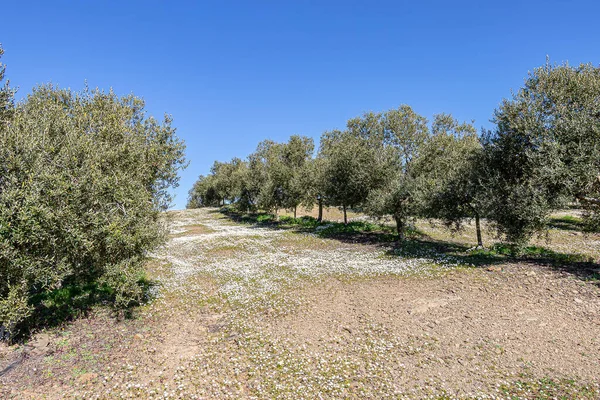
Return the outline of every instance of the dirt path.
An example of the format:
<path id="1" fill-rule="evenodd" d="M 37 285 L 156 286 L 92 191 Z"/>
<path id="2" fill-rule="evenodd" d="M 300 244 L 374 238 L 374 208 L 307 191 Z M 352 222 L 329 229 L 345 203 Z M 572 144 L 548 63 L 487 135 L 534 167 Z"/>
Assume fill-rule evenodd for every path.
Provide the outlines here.
<path id="1" fill-rule="evenodd" d="M 101 308 L 61 328 L 39 333 L 25 346 L 0 346 L 0 371 L 11 365 L 0 377 L 0 397 L 5 398 L 256 398 L 471 398 L 595 398 L 600 395 L 600 290 L 597 285 L 540 266 L 506 265 L 480 269 L 457 265 L 457 261 L 437 253 L 411 259 L 389 256 L 382 248 L 319 238 L 314 235 L 234 224 L 213 210 L 193 210 L 171 213 L 173 227 L 170 245 L 155 254 L 147 269 L 161 283 L 155 300 L 137 310 L 133 319 L 117 320 Z"/>

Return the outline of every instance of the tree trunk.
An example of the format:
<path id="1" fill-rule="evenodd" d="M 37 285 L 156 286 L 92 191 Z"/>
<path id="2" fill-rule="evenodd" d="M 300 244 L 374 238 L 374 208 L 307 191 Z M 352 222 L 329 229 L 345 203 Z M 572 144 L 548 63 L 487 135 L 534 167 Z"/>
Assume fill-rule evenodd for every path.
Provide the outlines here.
<path id="1" fill-rule="evenodd" d="M 596 205 L 600 205 L 600 198 L 596 198 L 584 196 L 585 195 L 578 195 L 577 198 L 580 202 L 585 203 Z"/>
<path id="2" fill-rule="evenodd" d="M 297 206 L 295 206 L 294 209 L 294 219 L 298 218 L 297 217 Z"/>
<path id="3" fill-rule="evenodd" d="M 398 241 L 403 241 L 404 239 L 404 224 L 402 219 L 398 217 L 395 216 L 394 218 L 396 222 L 396 226 L 398 237 Z"/>
<path id="4" fill-rule="evenodd" d="M 323 201 L 321 197 L 319 195 L 318 202 L 318 206 L 319 208 L 317 221 L 320 222 L 318 223 L 322 222 L 323 216 Z"/>
<path id="5" fill-rule="evenodd" d="M 343 205 L 344 222 L 344 225 L 347 225 L 347 214 L 346 207 L 347 206 Z"/>
<path id="6" fill-rule="evenodd" d="M 479 213 L 476 212 L 475 215 L 476 230 L 477 238 L 477 246 L 483 248 L 482 236 L 481 232 L 480 221 Z"/>

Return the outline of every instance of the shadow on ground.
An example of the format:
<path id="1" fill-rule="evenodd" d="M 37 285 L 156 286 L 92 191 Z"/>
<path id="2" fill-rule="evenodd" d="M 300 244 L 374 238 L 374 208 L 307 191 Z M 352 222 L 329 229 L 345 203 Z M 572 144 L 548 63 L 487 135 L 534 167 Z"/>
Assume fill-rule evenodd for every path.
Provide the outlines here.
<path id="1" fill-rule="evenodd" d="M 29 302 L 33 309 L 31 315 L 19 325 L 10 327 L 10 333 L 7 329 L 3 339 L 9 342 L 20 342 L 28 340 L 32 333 L 41 329 L 49 329 L 59 327 L 75 319 L 88 316 L 93 309 L 98 306 L 111 307 L 112 312 L 117 319 L 129 319 L 133 317 L 133 311 L 135 307 L 148 301 L 152 298 L 152 288 L 157 283 L 146 279 L 141 279 L 138 283 L 142 290 L 142 300 L 123 308 L 113 308 L 115 291 L 107 286 L 95 283 L 69 283 L 58 289 L 38 293 L 30 296 Z"/>
<path id="2" fill-rule="evenodd" d="M 509 245 L 500 243 L 486 249 L 473 249 L 466 245 L 450 241 L 437 240 L 417 230 L 406 231 L 407 239 L 399 243 L 392 227 L 361 221 L 353 221 L 346 225 L 338 222 L 324 221 L 320 223 L 313 217 L 294 218 L 282 216 L 277 220 L 272 214 L 260 213 L 241 213 L 226 209 L 209 211 L 224 215 L 233 222 L 245 224 L 258 228 L 280 229 L 298 233 L 312 233 L 324 238 L 334 239 L 346 243 L 374 245 L 384 248 L 387 255 L 408 258 L 447 258 L 459 264 L 481 267 L 486 267 L 506 263 L 522 263 L 546 266 L 552 269 L 570 274 L 579 279 L 587 281 L 595 281 L 600 287 L 600 264 L 587 255 L 557 252 L 548 248 L 539 246 L 528 246 L 517 251 Z M 581 222 L 575 218 L 565 217 L 553 219 L 554 223 L 551 227 L 568 230 L 582 230 Z"/>
<path id="3" fill-rule="evenodd" d="M 585 230 L 585 225 L 583 221 L 579 218 L 568 215 L 564 216 L 550 218 L 548 222 L 548 227 L 555 229 L 571 231 L 577 231 L 581 232 Z"/>

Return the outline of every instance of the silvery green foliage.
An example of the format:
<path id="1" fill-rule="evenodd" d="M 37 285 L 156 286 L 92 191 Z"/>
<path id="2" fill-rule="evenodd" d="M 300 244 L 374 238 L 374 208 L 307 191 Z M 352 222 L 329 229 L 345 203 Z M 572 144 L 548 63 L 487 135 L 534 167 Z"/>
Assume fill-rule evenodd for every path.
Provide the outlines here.
<path id="1" fill-rule="evenodd" d="M 283 208 L 295 211 L 293 212 L 296 217 L 296 210 L 299 205 L 307 202 L 309 198 L 313 200 L 309 186 L 310 182 L 309 174 L 312 173 L 311 168 L 311 162 L 314 149 L 314 142 L 312 138 L 296 135 L 292 135 L 284 147 L 282 165 L 285 172 L 284 187 L 284 195 Z"/>
<path id="2" fill-rule="evenodd" d="M 207 186 L 209 193 L 211 190 L 218 201 L 216 205 L 221 204 L 223 205 L 227 202 L 233 202 L 239 197 L 241 188 L 239 177 L 239 171 L 245 166 L 243 161 L 238 158 L 234 158 L 229 162 L 221 162 L 215 161 L 210 172 L 211 179 L 209 179 L 210 186 Z"/>
<path id="3" fill-rule="evenodd" d="M 274 210 L 285 208 L 294 210 L 311 195 L 310 187 L 307 187 L 307 177 L 309 165 L 314 149 L 314 144 L 311 138 L 295 135 L 286 143 L 278 143 L 268 140 L 259 143 L 256 151 L 248 157 L 247 162 L 236 157 L 230 162 L 223 163 L 215 162 L 208 176 L 201 176 L 189 193 L 188 208 L 232 204 L 242 211 L 248 211 L 260 208 L 266 210 Z"/>
<path id="4" fill-rule="evenodd" d="M 256 209 L 270 206 L 269 196 L 266 194 L 265 190 L 269 177 L 267 166 L 272 158 L 272 154 L 276 145 L 275 141 L 265 140 L 258 144 L 256 150 L 248 156 L 248 173 L 246 177 L 247 198 L 252 206 L 247 209 Z"/>
<path id="5" fill-rule="evenodd" d="M 587 210 L 587 220 L 591 229 L 597 229 L 597 212 L 600 205 L 600 188 L 598 184 L 600 173 L 600 69 L 589 64 L 572 67 L 568 65 L 553 66 L 548 65 L 535 69 L 527 78 L 524 85 L 511 99 L 505 100 L 495 113 L 496 129 L 487 136 L 484 145 L 492 175 L 493 196 L 496 201 L 491 217 L 497 224 L 499 231 L 513 242 L 524 243 L 535 233 L 544 228 L 547 215 L 553 210 L 564 206 L 568 202 L 576 200 Z"/>
<path id="6" fill-rule="evenodd" d="M 376 170 L 381 172 L 381 179 L 368 194 L 368 198 L 366 202 L 366 209 L 372 216 L 380 216 L 391 215 L 396 223 L 399 239 L 403 239 L 403 233 L 409 219 L 417 215 L 420 207 L 419 200 L 419 175 L 421 171 L 418 162 L 421 153 L 430 135 L 426 118 L 419 115 L 408 105 L 403 105 L 396 109 L 390 110 L 380 115 L 380 124 L 368 124 L 374 128 L 373 133 L 369 135 L 377 145 L 379 157 Z"/>
<path id="7" fill-rule="evenodd" d="M 0 128 L 7 125 L 13 113 L 14 109 L 14 95 L 15 91 L 9 87 L 8 80 L 0 87 Z M 4 81 L 6 66 L 0 62 L 0 84 Z M 0 43 L 0 60 L 4 52 L 1 44 Z"/>
<path id="8" fill-rule="evenodd" d="M 198 179 L 188 193 L 188 201 L 186 207 L 187 209 L 214 206 L 218 206 L 220 203 L 222 198 L 218 194 L 215 188 L 214 177 L 213 175 L 200 175 Z"/>
<path id="9" fill-rule="evenodd" d="M 215 161 L 208 176 L 201 175 L 190 190 L 188 200 L 187 208 L 211 207 L 215 207 L 227 204 L 239 204 L 245 210 L 249 210 L 254 207 L 255 199 L 255 195 L 249 192 L 249 188 L 250 182 L 248 178 L 249 171 L 248 162 L 242 160 L 238 158 L 234 158 L 229 162 L 221 162 Z"/>
<path id="10" fill-rule="evenodd" d="M 469 159 L 476 150 L 481 148 L 476 130 L 471 123 L 461 122 L 455 119 L 449 114 L 435 114 L 433 120 L 430 133 L 422 147 L 415 164 L 419 170 L 419 174 L 425 197 L 430 198 L 458 174 L 463 172 L 464 168 L 469 165 Z"/>
<path id="11" fill-rule="evenodd" d="M 434 120 L 432 124 L 431 134 L 419 158 L 420 169 L 419 186 L 419 201 L 422 207 L 420 214 L 426 217 L 442 219 L 448 227 L 454 230 L 462 229 L 462 223 L 473 218 L 476 222 L 478 245 L 483 245 L 479 219 L 486 216 L 489 200 L 486 192 L 487 182 L 486 170 L 483 164 L 481 143 L 475 129 L 471 123 L 460 122 L 448 114 L 439 114 L 434 116 Z"/>
<path id="12" fill-rule="evenodd" d="M 319 158 L 323 160 L 322 182 L 324 196 L 328 205 L 340 207 L 344 212 L 344 222 L 347 222 L 346 212 L 347 208 L 363 205 L 371 190 L 379 183 L 377 177 L 379 169 L 377 162 L 377 148 L 369 145 L 369 140 L 348 130 L 344 131 L 333 131 L 324 133 L 321 139 Z"/>
<path id="13" fill-rule="evenodd" d="M 277 143 L 270 141 L 265 141 L 260 144 L 257 150 L 250 158 L 252 167 L 250 171 L 252 183 L 259 186 L 254 190 L 258 193 L 257 204 L 259 208 L 267 210 L 275 210 L 283 208 L 295 209 L 307 195 L 306 188 L 302 186 L 304 170 L 314 151 L 314 144 L 311 138 L 293 135 L 287 143 Z"/>
<path id="14" fill-rule="evenodd" d="M 184 144 L 176 136 L 168 115 L 161 123 L 145 115 L 143 101 L 131 95 L 120 98 L 113 93 L 87 89 L 80 94 L 48 85 L 38 87 L 17 107 L 10 121 L 0 132 L 0 325 L 15 327 L 24 322 L 32 310 L 29 300 L 31 296 L 72 284 L 98 283 L 114 289 L 114 304 L 120 308 L 141 300 L 142 292 L 139 282 L 142 262 L 148 251 L 155 249 L 166 238 L 158 215 L 171 204 L 168 189 L 178 184 L 177 171 L 184 166 Z"/>
<path id="15" fill-rule="evenodd" d="M 316 204 L 318 208 L 318 215 L 317 219 L 321 222 L 323 215 L 323 207 L 326 202 L 325 193 L 325 181 L 324 177 L 326 160 L 323 158 L 321 154 L 317 154 L 317 156 L 307 161 L 300 175 L 300 184 L 304 191 L 301 203 L 306 209 L 312 209 Z"/>

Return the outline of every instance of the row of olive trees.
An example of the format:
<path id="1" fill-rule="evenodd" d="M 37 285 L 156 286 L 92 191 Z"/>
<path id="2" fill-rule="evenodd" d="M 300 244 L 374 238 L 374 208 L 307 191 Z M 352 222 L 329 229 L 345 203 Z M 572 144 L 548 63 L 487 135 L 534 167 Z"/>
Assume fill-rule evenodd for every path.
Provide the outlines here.
<path id="1" fill-rule="evenodd" d="M 311 207 L 318 204 L 320 221 L 323 205 L 336 206 L 344 211 L 344 222 L 347 208 L 358 208 L 375 217 L 390 216 L 395 220 L 400 240 L 410 219 L 421 217 L 442 219 L 450 228 L 459 229 L 465 221 L 475 220 L 478 246 L 482 245 L 480 222 L 483 217 L 508 241 L 521 245 L 545 228 L 551 212 L 576 201 L 584 210 L 588 229 L 599 229 L 600 187 L 600 69 L 589 65 L 575 67 L 546 65 L 530 73 L 523 88 L 510 99 L 504 100 L 494 115 L 495 129 L 478 134 L 472 124 L 459 122 L 447 114 L 435 115 L 431 124 L 407 105 L 382 113 L 369 113 L 349 121 L 345 130 L 323 133 L 316 157 L 312 139 L 293 135 L 287 143 L 261 142 L 256 151 L 245 160 L 235 159 L 229 163 L 215 163 L 209 175 L 201 177 L 190 191 L 188 207 L 215 206 L 229 203 L 245 211 L 260 209 L 274 211 L 283 208 L 295 210 L 300 205 Z"/>
<path id="2" fill-rule="evenodd" d="M 251 154 L 246 161 L 236 158 L 228 163 L 215 162 L 209 175 L 200 177 L 190 192 L 188 207 L 216 206 L 234 202 L 238 208 L 245 211 L 260 209 L 270 210 L 287 209 L 296 210 L 300 204 L 312 204 L 312 198 L 309 199 L 312 186 L 311 168 L 314 145 L 312 139 L 299 136 L 292 136 L 288 143 L 277 143 L 267 140 L 260 143 L 255 153 Z"/>
<path id="3" fill-rule="evenodd" d="M 24 325 L 37 307 L 45 307 L 31 300 L 67 286 L 99 286 L 109 293 L 116 306 L 127 306 L 140 300 L 143 294 L 140 282 L 144 257 L 164 240 L 165 233 L 159 216 L 170 204 L 169 188 L 178 184 L 177 171 L 184 166 L 184 144 L 176 135 L 169 116 L 162 123 L 145 115 L 144 101 L 131 95 L 120 98 L 113 93 L 86 89 L 81 94 L 47 85 L 38 87 L 21 102 L 14 102 L 14 92 L 6 83 L 0 90 L 0 327 L 14 332 Z M 4 76 L 3 66 L 0 70 L 0 81 Z"/>
<path id="4" fill-rule="evenodd" d="M 236 158 L 229 163 L 215 163 L 209 175 L 201 177 L 190 191 L 188 207 L 215 206 L 230 203 L 244 211 L 260 209 L 275 211 L 282 208 L 296 210 L 300 204 L 308 208 L 318 204 L 321 221 L 323 205 L 336 206 L 343 210 L 346 224 L 348 209 L 359 207 L 369 214 L 378 217 L 391 215 L 396 223 L 398 234 L 402 236 L 410 219 L 420 215 L 440 216 L 443 212 L 443 204 L 435 201 L 438 194 L 449 185 L 451 180 L 464 170 L 481 147 L 474 127 L 467 123 L 460 123 L 449 114 L 436 115 L 430 129 L 425 118 L 415 113 L 411 107 L 404 105 L 399 108 L 382 113 L 369 113 L 349 121 L 346 130 L 325 132 L 322 136 L 318 153 L 313 159 L 314 147 L 312 139 L 293 135 L 287 143 L 261 142 L 256 151 L 245 161 Z"/>

